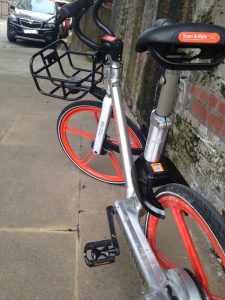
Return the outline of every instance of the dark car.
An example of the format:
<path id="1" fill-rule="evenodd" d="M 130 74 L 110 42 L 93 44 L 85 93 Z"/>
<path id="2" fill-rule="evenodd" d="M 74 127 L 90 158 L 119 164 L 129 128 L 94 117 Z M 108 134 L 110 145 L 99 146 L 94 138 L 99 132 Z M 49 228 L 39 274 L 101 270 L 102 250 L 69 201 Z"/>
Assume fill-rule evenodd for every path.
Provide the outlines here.
<path id="1" fill-rule="evenodd" d="M 55 24 L 55 17 L 57 10 L 56 4 L 54 0 L 20 0 L 16 6 L 11 6 L 12 12 L 8 19 L 7 28 L 7 37 L 10 42 L 14 42 L 18 39 L 46 42 L 46 43 L 50 43 L 54 41 L 58 38 L 59 34 L 59 28 Z"/>

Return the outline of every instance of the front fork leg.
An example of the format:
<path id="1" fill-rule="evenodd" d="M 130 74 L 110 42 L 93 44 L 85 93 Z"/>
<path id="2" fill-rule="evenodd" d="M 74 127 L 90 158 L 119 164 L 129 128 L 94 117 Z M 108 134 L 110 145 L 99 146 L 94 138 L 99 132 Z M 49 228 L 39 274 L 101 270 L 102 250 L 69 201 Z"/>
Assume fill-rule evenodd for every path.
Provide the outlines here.
<path id="1" fill-rule="evenodd" d="M 106 95 L 103 100 L 101 114 L 100 114 L 98 126 L 96 135 L 93 147 L 93 150 L 94 154 L 99 155 L 102 153 L 103 144 L 105 140 L 110 119 L 112 112 L 112 98 L 107 95 Z"/>

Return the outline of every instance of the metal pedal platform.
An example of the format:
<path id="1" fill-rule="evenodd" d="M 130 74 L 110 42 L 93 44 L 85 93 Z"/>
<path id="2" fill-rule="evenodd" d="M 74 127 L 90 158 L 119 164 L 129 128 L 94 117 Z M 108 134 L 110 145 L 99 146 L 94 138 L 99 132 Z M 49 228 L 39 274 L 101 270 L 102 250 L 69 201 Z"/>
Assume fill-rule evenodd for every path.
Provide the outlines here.
<path id="1" fill-rule="evenodd" d="M 84 258 L 85 262 L 89 267 L 93 267 L 114 263 L 115 261 L 115 257 L 119 255 L 120 251 L 118 241 L 116 235 L 113 216 L 115 212 L 113 206 L 109 206 L 106 208 L 109 227 L 111 238 L 111 239 L 92 242 L 86 244 L 84 248 Z"/>

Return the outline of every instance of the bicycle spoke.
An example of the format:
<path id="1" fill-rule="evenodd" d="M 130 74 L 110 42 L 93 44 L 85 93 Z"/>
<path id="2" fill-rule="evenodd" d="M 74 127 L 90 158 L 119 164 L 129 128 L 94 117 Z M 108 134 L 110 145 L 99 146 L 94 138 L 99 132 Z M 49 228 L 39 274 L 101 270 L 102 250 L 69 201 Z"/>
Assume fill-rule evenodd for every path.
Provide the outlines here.
<path id="1" fill-rule="evenodd" d="M 92 148 L 86 156 L 85 156 L 81 162 L 85 165 L 89 165 L 87 164 L 89 163 L 94 159 L 95 155 L 93 152 Z"/>
<path id="2" fill-rule="evenodd" d="M 115 170 L 119 176 L 123 177 L 123 170 L 122 170 L 118 160 L 114 152 L 112 151 L 110 151 L 109 154 L 110 159 L 113 165 Z"/>
<path id="3" fill-rule="evenodd" d="M 133 140 L 132 144 L 130 140 L 130 144 L 133 149 L 134 148 L 138 148 L 139 147 L 138 143 Z M 110 137 L 109 141 L 114 144 L 119 145 L 119 140 L 115 139 L 111 139 Z"/>
<path id="4" fill-rule="evenodd" d="M 94 118 L 97 124 L 99 123 L 99 119 L 98 112 L 93 112 Z"/>
<path id="5" fill-rule="evenodd" d="M 147 237 L 154 252 L 164 269 L 168 270 L 170 267 L 175 268 L 178 266 L 173 262 L 163 253 L 157 248 L 156 243 L 156 233 L 159 220 L 159 219 L 153 216 L 151 216 L 151 231 L 149 231 Z"/>
<path id="6" fill-rule="evenodd" d="M 93 139 L 95 138 L 95 134 L 93 134 L 89 132 L 85 131 L 81 129 L 74 128 L 70 126 L 66 125 L 65 128 L 66 132 L 71 133 L 75 135 L 76 135 L 89 139 Z"/>
<path id="7" fill-rule="evenodd" d="M 132 137 L 128 137 L 130 138 L 130 143 L 131 147 L 136 147 L 134 146 L 138 147 L 135 142 L 135 141 Z"/>
<path id="8" fill-rule="evenodd" d="M 84 172 L 94 178 L 106 182 L 120 184 L 124 183 L 124 179 L 122 167 L 120 164 L 120 160 L 117 160 L 117 153 L 119 153 L 119 140 L 116 134 L 115 118 L 111 115 L 110 121 L 111 121 L 105 142 L 104 149 L 106 152 L 101 155 L 95 156 L 90 152 L 92 144 L 96 137 L 97 128 L 100 121 L 102 107 L 100 102 L 94 101 L 82 101 L 80 104 L 75 102 L 69 106 L 68 110 L 65 110 L 58 120 L 57 124 L 58 128 L 58 135 L 63 149 L 71 160 Z M 132 140 L 137 140 L 137 144 L 142 144 L 142 139 L 139 134 L 138 128 L 132 124 L 128 124 L 129 135 L 131 136 Z"/>
<path id="9" fill-rule="evenodd" d="M 166 269 L 173 268 L 177 268 L 177 265 L 173 262 L 165 255 L 161 252 L 158 248 L 154 247 L 154 250 L 158 258 L 159 258 L 166 268 Z M 166 262 L 167 264 L 167 265 L 165 264 Z"/>
<path id="10" fill-rule="evenodd" d="M 184 219 L 183 212 L 177 205 L 173 207 L 171 207 L 172 211 L 177 227 L 179 231 L 184 245 L 194 271 L 196 275 L 200 280 L 204 287 L 207 288 L 208 286 L 208 281 L 204 270 L 201 263 L 196 249 L 188 229 Z"/>
<path id="11" fill-rule="evenodd" d="M 119 141 L 115 139 L 111 139 L 110 137 L 109 142 L 114 144 L 119 145 Z"/>

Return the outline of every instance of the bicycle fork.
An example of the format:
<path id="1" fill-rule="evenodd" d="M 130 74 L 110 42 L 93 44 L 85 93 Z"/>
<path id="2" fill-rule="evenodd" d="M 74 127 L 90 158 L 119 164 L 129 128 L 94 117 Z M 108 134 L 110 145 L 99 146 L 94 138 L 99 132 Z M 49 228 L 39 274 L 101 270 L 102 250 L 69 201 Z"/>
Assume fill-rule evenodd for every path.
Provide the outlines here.
<path id="1" fill-rule="evenodd" d="M 112 116 L 113 103 L 110 91 L 109 82 L 110 70 L 110 66 L 111 65 L 107 64 L 104 67 L 104 82 L 105 86 L 106 94 L 103 100 L 101 113 L 99 119 L 97 131 L 95 139 L 93 146 L 93 152 L 97 155 L 101 155 L 103 150 L 103 145 L 106 138 L 108 128 L 110 120 L 111 114 Z"/>
<path id="2" fill-rule="evenodd" d="M 102 108 L 101 113 L 99 120 L 97 131 L 93 147 L 93 153 L 96 155 L 101 155 L 103 150 L 103 146 L 106 136 L 109 123 L 112 112 L 112 98 L 107 95 L 106 95 L 103 100 Z"/>

